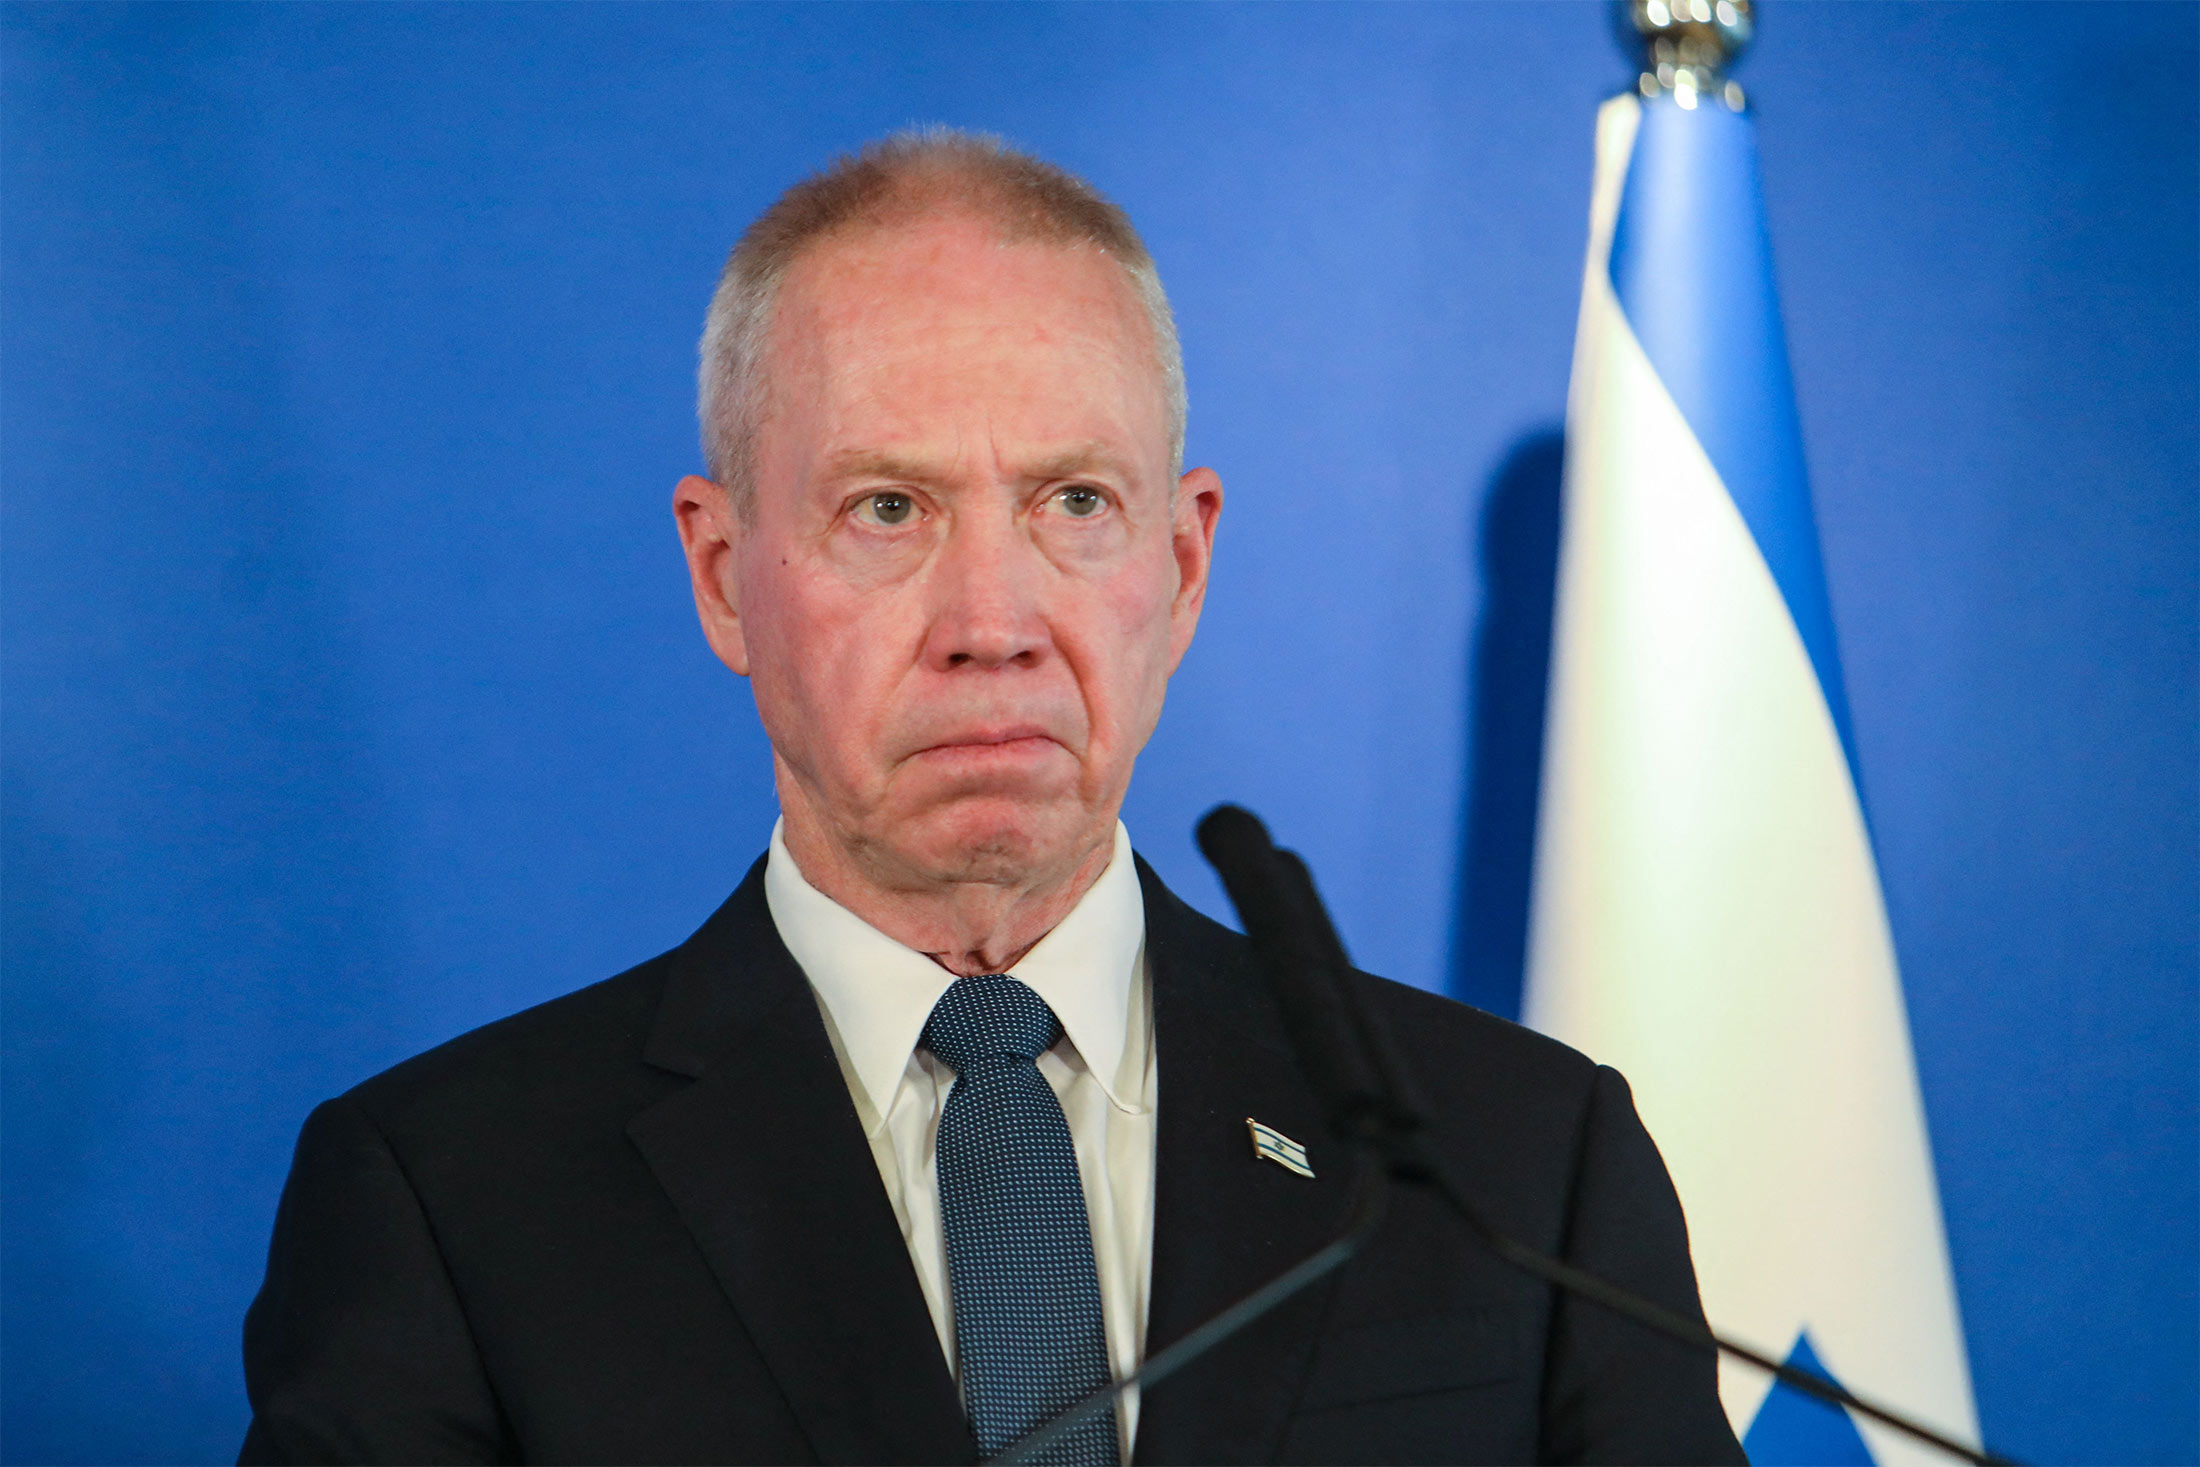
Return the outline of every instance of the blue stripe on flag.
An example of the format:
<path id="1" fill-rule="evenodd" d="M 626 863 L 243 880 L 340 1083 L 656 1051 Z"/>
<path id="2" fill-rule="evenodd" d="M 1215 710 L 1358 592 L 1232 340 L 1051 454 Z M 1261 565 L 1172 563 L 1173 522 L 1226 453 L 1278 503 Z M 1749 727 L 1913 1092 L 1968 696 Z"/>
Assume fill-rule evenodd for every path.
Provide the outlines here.
<path id="1" fill-rule="evenodd" d="M 1753 123 L 1711 102 L 1688 111 L 1663 96 L 1644 105 L 1610 249 L 1610 278 L 1632 330 L 1728 489 L 1784 596 L 1831 712 L 1854 778 L 1857 764 L 1801 446 L 1792 379 L 1771 268 Z"/>

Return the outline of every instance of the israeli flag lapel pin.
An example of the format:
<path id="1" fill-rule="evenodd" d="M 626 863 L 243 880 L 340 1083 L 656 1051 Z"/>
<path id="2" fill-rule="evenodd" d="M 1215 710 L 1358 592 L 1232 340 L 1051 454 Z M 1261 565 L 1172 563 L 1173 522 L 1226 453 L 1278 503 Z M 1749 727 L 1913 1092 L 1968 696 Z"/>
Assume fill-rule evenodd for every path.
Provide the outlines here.
<path id="1" fill-rule="evenodd" d="M 1297 1175 L 1312 1178 L 1315 1174 L 1308 1162 L 1308 1154 L 1304 1146 L 1263 1123 L 1249 1117 L 1247 1121 L 1256 1158 L 1268 1160 Z"/>

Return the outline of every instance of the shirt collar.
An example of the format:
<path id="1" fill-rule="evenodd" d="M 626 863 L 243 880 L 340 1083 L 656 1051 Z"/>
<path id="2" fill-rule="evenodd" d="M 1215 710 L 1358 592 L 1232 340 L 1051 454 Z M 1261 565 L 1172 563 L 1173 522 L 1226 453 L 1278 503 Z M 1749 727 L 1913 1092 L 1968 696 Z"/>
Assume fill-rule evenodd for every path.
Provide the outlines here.
<path id="1" fill-rule="evenodd" d="M 932 1009 L 955 977 L 928 957 L 889 937 L 809 884 L 784 845 L 782 821 L 773 830 L 765 874 L 766 900 L 778 933 L 816 991 L 857 1085 L 856 1099 L 867 1133 L 881 1126 Z M 1116 1108 L 1135 1113 L 1143 1098 L 1145 1005 L 1139 986 L 1144 936 L 1143 900 L 1126 828 L 1117 821 L 1112 860 L 1076 905 L 1009 973 L 1027 984 L 1050 1005 L 1090 1073 Z"/>

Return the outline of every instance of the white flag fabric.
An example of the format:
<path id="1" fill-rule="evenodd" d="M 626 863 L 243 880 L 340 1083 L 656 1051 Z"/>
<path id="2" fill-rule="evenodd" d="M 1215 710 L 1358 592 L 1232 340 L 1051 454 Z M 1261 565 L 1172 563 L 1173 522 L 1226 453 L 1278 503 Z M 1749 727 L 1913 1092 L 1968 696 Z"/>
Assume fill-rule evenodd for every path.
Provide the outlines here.
<path id="1" fill-rule="evenodd" d="M 1568 410 L 1564 511 L 1524 1012 L 1526 1022 L 1623 1071 L 1670 1169 L 1686 1213 L 1706 1312 L 1713 1326 L 1975 1443 L 1973 1399 L 1901 987 L 1855 769 L 1764 230 L 1752 122 L 1706 98 L 1694 108 L 1622 95 L 1600 110 L 1591 228 Z M 1785 1409 L 1761 1371 L 1722 1360 L 1721 1397 L 1755 1461 L 1832 1460 L 1866 1449 L 1879 1464 L 1934 1461 L 1938 1455 L 1888 1429 L 1817 1408 Z"/>

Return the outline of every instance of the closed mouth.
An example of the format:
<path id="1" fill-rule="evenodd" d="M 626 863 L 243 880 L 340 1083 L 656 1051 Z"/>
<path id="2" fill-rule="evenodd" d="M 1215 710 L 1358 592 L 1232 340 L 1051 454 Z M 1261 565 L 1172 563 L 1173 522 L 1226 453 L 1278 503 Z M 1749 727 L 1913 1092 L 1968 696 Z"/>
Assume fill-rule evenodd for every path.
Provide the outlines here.
<path id="1" fill-rule="evenodd" d="M 1049 735 L 1035 727 L 1017 727 L 1003 730 L 992 730 L 947 739 L 918 751 L 922 754 L 1000 749 L 1006 751 L 1017 745 L 1056 743 Z"/>

